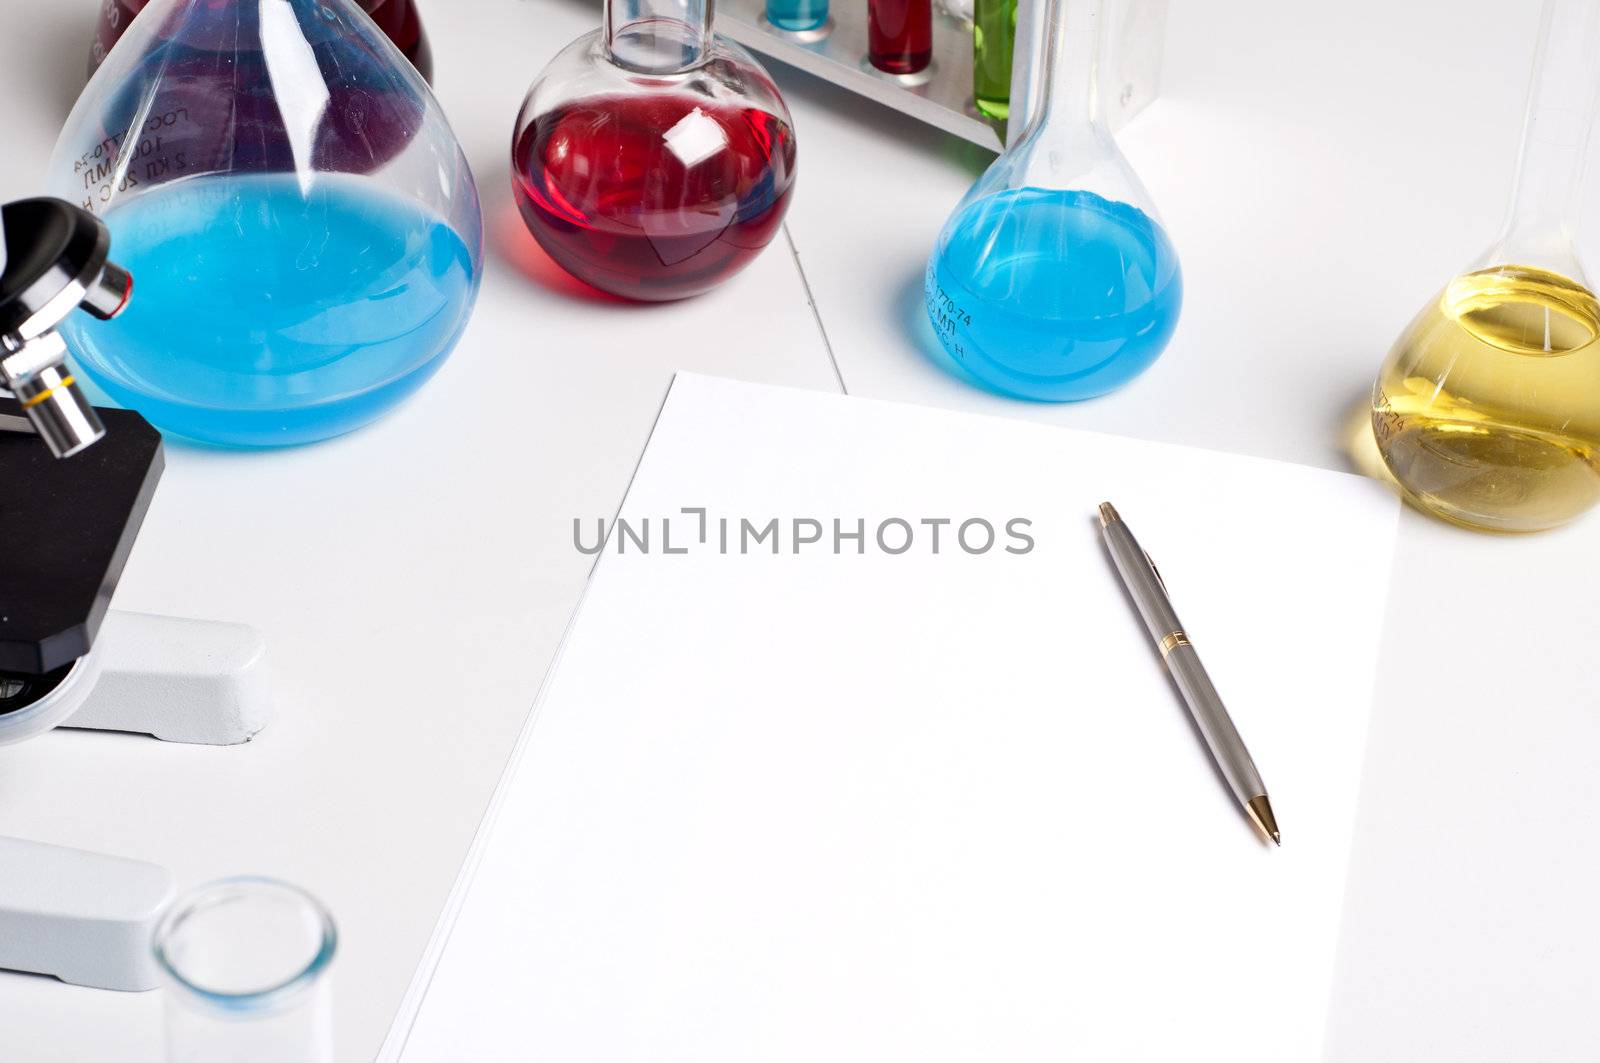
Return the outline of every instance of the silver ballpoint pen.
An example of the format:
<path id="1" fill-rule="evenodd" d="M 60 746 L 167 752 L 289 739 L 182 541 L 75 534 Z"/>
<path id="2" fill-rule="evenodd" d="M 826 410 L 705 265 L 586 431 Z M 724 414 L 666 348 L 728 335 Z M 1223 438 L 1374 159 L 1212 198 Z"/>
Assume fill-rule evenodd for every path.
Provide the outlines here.
<path id="1" fill-rule="evenodd" d="M 1269 840 L 1281 845 L 1280 833 L 1264 786 L 1255 765 L 1176 614 L 1159 571 L 1109 501 L 1098 506 L 1103 537 L 1120 576 L 1135 603 L 1221 773 L 1250 820 Z"/>

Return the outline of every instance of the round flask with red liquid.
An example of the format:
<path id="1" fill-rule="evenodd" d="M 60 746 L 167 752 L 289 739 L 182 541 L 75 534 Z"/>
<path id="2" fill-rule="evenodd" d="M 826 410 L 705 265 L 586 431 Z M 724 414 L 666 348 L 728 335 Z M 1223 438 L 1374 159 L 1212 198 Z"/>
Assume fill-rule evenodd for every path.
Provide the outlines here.
<path id="1" fill-rule="evenodd" d="M 746 50 L 712 33 L 709 0 L 609 0 L 603 29 L 578 38 L 555 58 L 531 88 L 517 121 L 511 150 L 514 194 L 527 228 L 552 259 L 572 275 L 603 291 L 635 301 L 667 301 L 696 295 L 717 286 L 747 265 L 778 234 L 795 181 L 796 144 L 790 115 L 773 81 Z"/>

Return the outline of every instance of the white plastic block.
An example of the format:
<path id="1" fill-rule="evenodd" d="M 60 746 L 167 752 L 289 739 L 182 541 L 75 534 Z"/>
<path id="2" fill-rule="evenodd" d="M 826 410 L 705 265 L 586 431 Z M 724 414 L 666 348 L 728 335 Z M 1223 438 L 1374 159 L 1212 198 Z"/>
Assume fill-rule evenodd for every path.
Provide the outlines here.
<path id="1" fill-rule="evenodd" d="M 165 868 L 150 863 L 0 836 L 0 968 L 44 974 L 72 984 L 125 991 L 154 989 L 160 981 L 152 950 L 153 929 L 175 893 L 173 877 Z"/>

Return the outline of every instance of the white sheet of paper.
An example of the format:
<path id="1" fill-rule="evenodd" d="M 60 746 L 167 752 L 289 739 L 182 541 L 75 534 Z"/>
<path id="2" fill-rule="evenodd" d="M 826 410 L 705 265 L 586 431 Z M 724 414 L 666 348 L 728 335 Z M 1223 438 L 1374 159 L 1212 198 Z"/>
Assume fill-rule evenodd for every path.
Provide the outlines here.
<path id="1" fill-rule="evenodd" d="M 385 1055 L 413 1063 L 738 1063 L 786 1061 L 1303 1061 L 1320 1057 L 1398 509 L 1385 488 L 1352 476 L 1249 458 L 930 409 L 679 375 L 622 508 L 636 529 L 651 518 L 650 553 L 616 536 L 601 560 Z M 1258 841 L 1219 779 L 1102 549 L 1094 511 L 1111 499 L 1153 557 L 1269 788 L 1285 839 L 1280 851 Z M 779 518 L 780 552 L 739 553 L 739 519 L 760 526 Z M 954 541 L 957 523 L 984 517 L 999 533 L 993 549 L 972 555 Z M 913 526 L 913 548 L 890 556 L 873 539 L 880 522 L 897 516 Z M 865 553 L 833 553 L 833 519 L 866 525 Z M 793 552 L 793 519 L 820 520 L 824 541 Z M 1030 520 L 1031 552 L 1006 553 L 1011 518 Z M 934 554 L 925 519 L 950 518 Z M 705 543 L 684 507 L 707 509 Z M 719 518 L 732 521 L 729 553 L 719 550 Z M 662 553 L 660 518 L 669 517 L 674 551 Z"/>

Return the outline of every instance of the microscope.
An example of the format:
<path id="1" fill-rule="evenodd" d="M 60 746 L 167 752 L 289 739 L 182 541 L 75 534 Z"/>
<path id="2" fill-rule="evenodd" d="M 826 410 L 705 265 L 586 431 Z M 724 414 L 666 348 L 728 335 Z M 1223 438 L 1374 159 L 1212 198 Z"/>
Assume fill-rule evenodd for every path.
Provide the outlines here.
<path id="1" fill-rule="evenodd" d="M 60 726 L 139 733 L 174 742 L 221 745 L 247 742 L 270 718 L 262 635 L 243 625 L 119 612 L 110 603 L 165 466 L 161 436 L 136 412 L 92 407 L 68 364 L 66 344 L 56 330 L 75 311 L 108 321 L 123 311 L 133 294 L 133 277 L 110 261 L 110 233 L 94 215 L 62 200 L 39 198 L 0 207 L 0 384 L 12 397 L 0 399 L 0 748 Z M 150 952 L 149 933 L 173 892 L 171 873 L 153 864 L 0 836 L 0 969 L 45 973 L 76 984 L 127 990 L 152 989 L 157 980 Z"/>
<path id="2" fill-rule="evenodd" d="M 0 747 L 61 725 L 142 733 L 178 743 L 231 744 L 246 741 L 265 724 L 269 711 L 260 665 L 265 650 L 260 635 L 248 627 L 112 611 L 110 602 L 164 467 L 161 437 L 137 412 L 92 408 L 67 363 L 67 350 L 56 328 L 78 309 L 106 321 L 120 314 L 132 296 L 133 278 L 109 260 L 110 234 L 95 216 L 59 199 L 29 199 L 3 206 L 4 258 L 0 281 L 0 382 L 14 398 L 0 401 Z"/>

